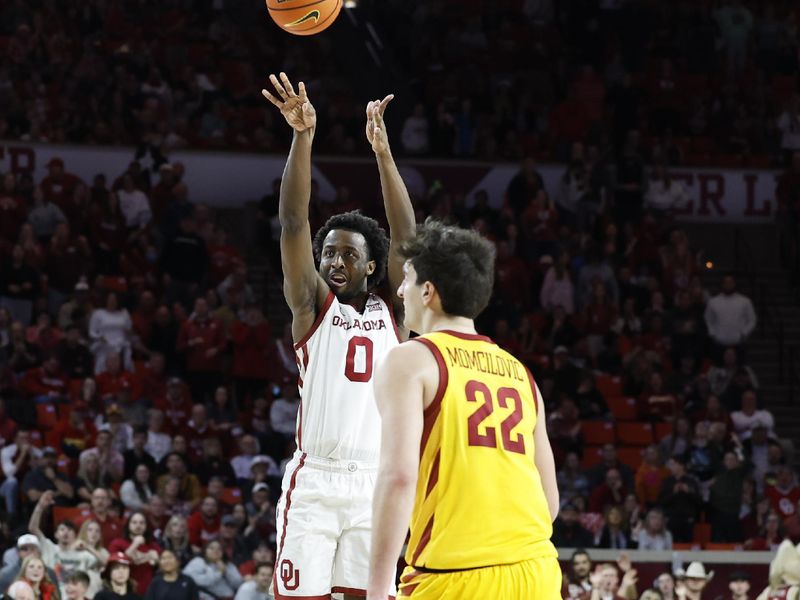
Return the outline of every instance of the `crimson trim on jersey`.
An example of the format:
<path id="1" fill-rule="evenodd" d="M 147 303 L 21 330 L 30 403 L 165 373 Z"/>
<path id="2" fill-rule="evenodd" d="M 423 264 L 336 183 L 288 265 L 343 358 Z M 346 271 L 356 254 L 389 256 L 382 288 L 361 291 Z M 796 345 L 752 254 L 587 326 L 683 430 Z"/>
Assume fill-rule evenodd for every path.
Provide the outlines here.
<path id="1" fill-rule="evenodd" d="M 291 504 L 291 499 L 292 493 L 296 486 L 298 472 L 304 465 L 307 454 L 303 453 L 300 458 L 297 466 L 293 472 L 290 481 L 289 487 L 286 493 L 286 505 L 284 510 L 283 529 L 276 558 L 276 566 L 280 565 L 280 561 L 284 545 L 288 523 L 288 515 Z M 288 597 L 280 594 L 277 582 L 277 569 L 274 569 L 273 578 L 273 589 L 276 600 L 281 600 Z M 304 598 L 307 600 L 314 600 L 318 598 L 326 599 L 330 600 L 330 594 L 323 596 L 291 597 L 294 598 Z"/>
<path id="2" fill-rule="evenodd" d="M 437 346 L 431 341 L 423 337 L 412 338 L 412 339 L 425 345 L 433 355 L 436 360 L 439 371 L 439 379 L 437 391 L 433 400 L 429 406 L 423 411 L 424 423 L 420 447 L 420 456 L 424 452 L 426 445 L 441 409 L 441 403 L 448 385 L 448 381 L 449 377 L 447 367 L 443 357 Z"/>
<path id="3" fill-rule="evenodd" d="M 496 344 L 492 339 L 486 336 L 478 334 L 473 334 L 461 332 L 450 330 L 439 330 L 431 333 L 443 333 L 462 339 L 466 340 L 479 341 L 484 341 L 492 344 Z"/>
<path id="4" fill-rule="evenodd" d="M 429 476 L 426 490 L 425 499 L 427 499 L 438 481 L 439 473 L 440 460 L 441 448 L 436 453 L 431 469 Z"/>
<path id="5" fill-rule="evenodd" d="M 308 341 L 320 325 L 323 319 L 333 302 L 335 296 L 332 291 L 329 291 L 324 303 L 320 311 L 311 327 L 301 340 L 294 344 L 294 349 L 297 350 L 308 342 Z"/>
<path id="6" fill-rule="evenodd" d="M 420 540 L 414 553 L 411 562 L 412 564 L 416 563 L 420 555 L 429 542 L 432 535 L 432 530 L 434 523 L 435 513 L 429 520 L 420 538 Z"/>
<path id="7" fill-rule="evenodd" d="M 524 365 L 528 378 L 535 404 L 535 408 L 537 416 L 539 412 L 539 399 L 534 379 L 528 367 Z"/>

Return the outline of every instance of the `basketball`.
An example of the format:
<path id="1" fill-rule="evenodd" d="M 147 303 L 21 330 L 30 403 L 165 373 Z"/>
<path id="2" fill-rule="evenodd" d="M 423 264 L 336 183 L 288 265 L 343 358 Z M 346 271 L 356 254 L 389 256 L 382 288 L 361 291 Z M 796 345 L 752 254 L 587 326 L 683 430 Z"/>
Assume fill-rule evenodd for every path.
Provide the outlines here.
<path id="1" fill-rule="evenodd" d="M 336 19 L 342 7 L 343 0 L 266 0 L 267 7 L 271 17 L 277 25 L 291 34 L 304 36 L 316 34 L 328 28 Z"/>

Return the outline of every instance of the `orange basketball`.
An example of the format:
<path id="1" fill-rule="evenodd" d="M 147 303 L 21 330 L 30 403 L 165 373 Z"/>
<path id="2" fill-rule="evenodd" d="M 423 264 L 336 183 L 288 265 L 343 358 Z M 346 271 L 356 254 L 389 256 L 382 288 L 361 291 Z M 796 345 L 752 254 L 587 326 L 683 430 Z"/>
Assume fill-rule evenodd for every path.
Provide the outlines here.
<path id="1" fill-rule="evenodd" d="M 343 0 L 266 0 L 267 7 L 270 15 L 277 25 L 289 33 L 297 35 L 313 35 L 326 29 L 334 22 L 342 7 Z"/>

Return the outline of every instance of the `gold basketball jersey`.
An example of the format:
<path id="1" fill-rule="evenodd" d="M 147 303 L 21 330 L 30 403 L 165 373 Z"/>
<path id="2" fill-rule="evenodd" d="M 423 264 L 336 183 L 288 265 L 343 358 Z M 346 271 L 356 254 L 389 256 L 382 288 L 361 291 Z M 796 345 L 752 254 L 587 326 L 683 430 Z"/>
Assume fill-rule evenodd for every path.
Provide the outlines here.
<path id="1" fill-rule="evenodd" d="M 551 542 L 552 522 L 540 477 L 534 461 L 534 430 L 536 426 L 539 400 L 533 379 L 524 364 L 483 336 L 441 331 L 415 338 L 414 342 L 426 344 L 437 360 L 440 376 L 436 397 L 425 411 L 419 473 L 406 561 L 412 567 L 444 571 L 477 568 L 558 555 Z"/>

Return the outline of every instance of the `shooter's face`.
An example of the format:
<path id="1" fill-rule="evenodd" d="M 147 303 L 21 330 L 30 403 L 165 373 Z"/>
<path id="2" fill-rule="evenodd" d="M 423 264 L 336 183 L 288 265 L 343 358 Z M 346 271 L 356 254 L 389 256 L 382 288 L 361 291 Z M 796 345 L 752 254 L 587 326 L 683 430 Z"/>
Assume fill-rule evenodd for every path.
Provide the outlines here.
<path id="1" fill-rule="evenodd" d="M 370 259 L 369 249 L 365 237 L 360 233 L 347 230 L 330 230 L 325 239 L 321 250 L 319 273 L 340 301 L 347 301 L 367 291 L 367 278 L 375 271 L 376 263 Z"/>

